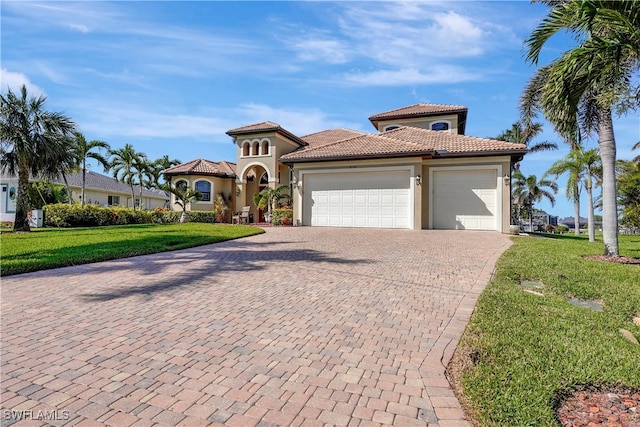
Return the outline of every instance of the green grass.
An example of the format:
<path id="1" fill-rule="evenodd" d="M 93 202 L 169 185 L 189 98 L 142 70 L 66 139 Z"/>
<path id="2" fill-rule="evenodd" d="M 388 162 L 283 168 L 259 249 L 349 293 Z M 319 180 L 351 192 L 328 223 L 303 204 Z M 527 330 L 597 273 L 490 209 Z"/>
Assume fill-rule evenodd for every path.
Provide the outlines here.
<path id="1" fill-rule="evenodd" d="M 640 265 L 625 265 L 585 259 L 583 255 L 600 255 L 603 249 L 602 242 L 590 244 L 586 238 L 565 235 L 548 238 L 514 238 L 514 244 L 498 261 L 495 277 L 480 298 L 475 312 L 458 348 L 468 365 L 461 378 L 463 391 L 478 425 L 487 426 L 557 426 L 554 408 L 557 396 L 585 386 L 619 386 L 640 388 L 640 347 L 624 339 L 618 330 L 623 327 L 640 339 L 640 327 L 632 324 L 632 318 L 640 312 Z M 620 236 L 621 255 L 640 257 L 640 236 Z M 571 305 L 566 301 L 567 297 L 604 301 L 604 311 L 598 312 Z M 544 297 L 524 292 L 518 282 L 525 279 L 538 280 L 544 283 Z"/>
<path id="2" fill-rule="evenodd" d="M 0 238 L 0 275 L 4 276 L 65 266 L 81 264 L 193 247 L 263 233 L 262 229 L 246 226 L 217 225 L 202 223 L 165 224 L 153 224 L 64 229 L 44 229 L 27 233 L 1 233 Z"/>

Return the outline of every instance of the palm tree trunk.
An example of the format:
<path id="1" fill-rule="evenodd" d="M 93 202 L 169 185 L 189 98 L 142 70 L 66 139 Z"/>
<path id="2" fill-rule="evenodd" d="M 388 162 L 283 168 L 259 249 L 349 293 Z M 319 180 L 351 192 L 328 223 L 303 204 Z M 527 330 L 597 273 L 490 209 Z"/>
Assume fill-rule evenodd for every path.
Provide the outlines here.
<path id="1" fill-rule="evenodd" d="M 130 182 L 130 186 L 132 203 L 132 207 L 135 211 L 135 195 L 134 191 L 133 184 L 134 183 Z"/>
<path id="2" fill-rule="evenodd" d="M 574 212 L 574 228 L 575 226 L 574 234 L 578 237 L 580 234 L 580 225 L 579 221 L 580 217 L 580 195 L 578 186 L 577 182 L 573 190 Z"/>
<path id="3" fill-rule="evenodd" d="M 14 231 L 30 231 L 29 218 L 27 217 L 28 209 L 29 172 L 28 166 L 21 165 L 18 171 L 18 190 L 16 198 L 16 210 L 14 224 Z"/>
<path id="4" fill-rule="evenodd" d="M 71 190 L 69 186 L 67 178 L 66 173 L 62 172 L 62 177 L 65 184 L 65 187 L 67 191 L 68 199 L 68 204 L 70 204 L 71 205 L 73 203 Z"/>
<path id="5" fill-rule="evenodd" d="M 587 172 L 586 185 L 587 198 L 588 208 L 588 230 L 589 242 L 595 242 L 595 236 L 594 213 L 593 201 L 592 190 L 592 180 L 589 169 Z"/>
<path id="6" fill-rule="evenodd" d="M 618 230 L 616 176 L 615 168 L 616 160 L 616 146 L 612 120 L 612 113 L 610 108 L 599 106 L 597 111 L 598 117 L 598 131 L 599 141 L 598 141 L 602 163 L 602 173 L 603 228 L 604 255 L 611 256 L 619 256 L 618 235 Z"/>
<path id="7" fill-rule="evenodd" d="M 82 174 L 82 180 L 81 199 L 81 205 L 84 206 L 85 204 L 85 193 L 86 173 L 86 162 L 83 163 Z"/>

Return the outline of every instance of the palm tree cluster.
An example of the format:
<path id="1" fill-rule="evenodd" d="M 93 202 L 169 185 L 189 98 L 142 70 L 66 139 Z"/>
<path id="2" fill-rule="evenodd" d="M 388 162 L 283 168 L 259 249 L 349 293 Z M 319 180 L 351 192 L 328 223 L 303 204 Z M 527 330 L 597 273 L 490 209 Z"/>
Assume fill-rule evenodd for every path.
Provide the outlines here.
<path id="1" fill-rule="evenodd" d="M 521 107 L 524 123 L 532 122 L 540 111 L 559 133 L 575 149 L 582 150 L 582 138 L 597 131 L 599 151 L 602 167 L 603 233 L 605 255 L 619 256 L 616 175 L 616 143 L 614 135 L 612 115 L 614 111 L 622 112 L 638 106 L 638 88 L 633 86 L 633 78 L 639 69 L 640 39 L 640 1 L 634 0 L 621 1 L 589 0 L 540 0 L 549 7 L 548 14 L 526 40 L 528 61 L 537 65 L 543 47 L 554 34 L 565 31 L 575 36 L 577 46 L 565 52 L 549 64 L 539 68 L 526 87 L 522 98 Z"/>
<path id="2" fill-rule="evenodd" d="M 115 178 L 129 185 L 131 190 L 131 199 L 135 200 L 134 185 L 138 185 L 141 194 L 143 188 L 165 188 L 162 173 L 165 169 L 180 164 L 179 160 L 171 159 L 166 155 L 154 161 L 149 161 L 146 155 L 135 150 L 131 144 L 127 144 L 121 149 L 112 149 L 106 141 L 96 140 L 87 141 L 72 119 L 60 113 L 45 110 L 46 96 L 28 96 L 26 86 L 22 86 L 19 95 L 9 90 L 6 95 L 0 95 L 0 170 L 5 173 L 18 176 L 18 187 L 14 227 L 14 231 L 29 231 L 29 224 L 27 216 L 29 209 L 29 177 L 56 179 L 61 177 L 67 188 L 67 195 L 71 194 L 67 181 L 67 175 L 81 171 L 82 175 L 81 203 L 85 204 L 85 187 L 87 167 L 87 161 L 91 159 L 104 168 L 105 172 L 110 170 Z"/>

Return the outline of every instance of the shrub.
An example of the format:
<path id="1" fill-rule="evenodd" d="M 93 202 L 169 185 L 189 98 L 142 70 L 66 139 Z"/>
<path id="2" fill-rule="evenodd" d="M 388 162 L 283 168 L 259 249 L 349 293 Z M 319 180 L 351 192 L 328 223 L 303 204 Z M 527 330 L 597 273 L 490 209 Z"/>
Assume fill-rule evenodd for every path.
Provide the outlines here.
<path id="1" fill-rule="evenodd" d="M 554 233 L 555 231 L 555 227 L 553 225 L 549 224 L 548 223 L 545 227 L 545 231 L 548 233 Z"/>
<path id="2" fill-rule="evenodd" d="M 272 212 L 272 217 L 271 221 L 273 225 L 282 225 L 283 223 L 283 218 L 287 218 L 292 221 L 293 214 L 293 210 L 290 208 L 277 208 L 279 209 L 274 209 Z"/>
<path id="3" fill-rule="evenodd" d="M 114 207 L 100 207 L 93 205 L 85 205 L 52 204 L 44 206 L 44 226 L 49 227 L 56 227 L 60 228 L 136 224 L 147 224 L 151 223 L 166 224 L 179 222 L 181 212 L 173 211 L 163 208 L 151 210 L 134 210 L 130 208 Z M 215 223 L 215 213 L 209 211 L 189 211 L 187 214 L 190 222 Z"/>
<path id="4" fill-rule="evenodd" d="M 560 233 L 566 233 L 569 231 L 569 227 L 566 225 L 558 224 L 560 225 L 555 226 L 555 232 Z"/>

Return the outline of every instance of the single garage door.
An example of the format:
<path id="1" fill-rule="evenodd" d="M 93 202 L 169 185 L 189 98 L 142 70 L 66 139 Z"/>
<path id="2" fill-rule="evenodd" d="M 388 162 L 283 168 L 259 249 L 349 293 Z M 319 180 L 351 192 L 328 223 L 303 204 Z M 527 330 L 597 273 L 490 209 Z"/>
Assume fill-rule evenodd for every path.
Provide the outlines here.
<path id="1" fill-rule="evenodd" d="M 493 169 L 481 170 L 446 170 L 434 171 L 432 184 L 433 194 L 433 228 L 439 229 L 498 230 L 497 219 L 498 207 L 497 184 L 497 170 Z"/>
<path id="2" fill-rule="evenodd" d="M 303 180 L 304 189 L 303 204 L 303 224 L 315 226 L 350 227 L 395 228 L 410 228 L 410 199 L 409 194 L 410 180 L 409 171 L 386 171 L 384 172 L 348 172 L 313 174 L 305 174 Z"/>

